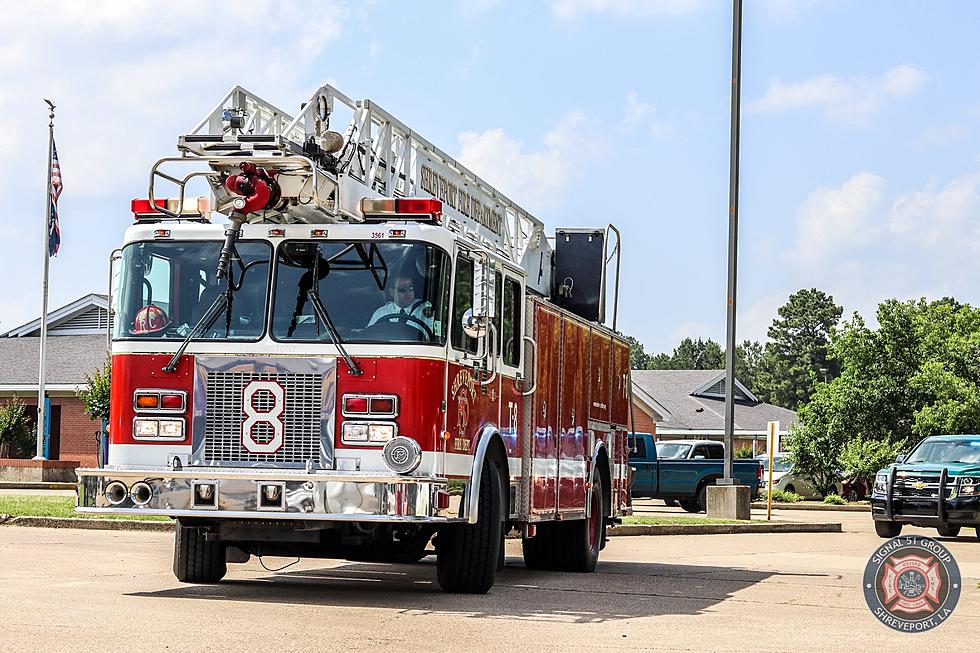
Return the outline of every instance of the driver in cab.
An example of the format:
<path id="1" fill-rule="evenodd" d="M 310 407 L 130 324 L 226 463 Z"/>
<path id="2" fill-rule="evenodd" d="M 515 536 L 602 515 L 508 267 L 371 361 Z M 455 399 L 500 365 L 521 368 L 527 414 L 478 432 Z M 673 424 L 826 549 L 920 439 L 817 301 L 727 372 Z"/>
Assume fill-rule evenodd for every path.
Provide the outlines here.
<path id="1" fill-rule="evenodd" d="M 400 275 L 395 278 L 395 283 L 388 286 L 387 290 L 390 300 L 374 311 L 367 325 L 369 327 L 379 322 L 396 321 L 398 316 L 385 321 L 385 317 L 403 315 L 402 320 L 409 324 L 414 321 L 422 322 L 432 333 L 434 311 L 430 302 L 423 299 L 416 299 L 416 282 L 410 277 Z"/>

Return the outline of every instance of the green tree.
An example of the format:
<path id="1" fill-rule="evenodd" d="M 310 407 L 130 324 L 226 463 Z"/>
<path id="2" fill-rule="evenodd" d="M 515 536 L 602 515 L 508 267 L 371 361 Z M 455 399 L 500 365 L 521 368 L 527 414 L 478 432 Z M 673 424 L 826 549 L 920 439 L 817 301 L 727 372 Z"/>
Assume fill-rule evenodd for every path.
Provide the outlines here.
<path id="1" fill-rule="evenodd" d="M 709 338 L 708 340 L 684 338 L 674 351 L 671 358 L 672 369 L 703 370 L 719 369 L 724 367 L 724 352 L 718 343 Z"/>
<path id="2" fill-rule="evenodd" d="M 757 376 L 761 368 L 764 352 L 762 344 L 756 341 L 745 340 L 741 345 L 736 346 L 735 355 L 735 377 L 751 390 L 755 393 L 756 382 Z"/>
<path id="3" fill-rule="evenodd" d="M 833 330 L 840 320 L 842 308 L 835 304 L 832 297 L 817 289 L 803 289 L 791 295 L 786 304 L 779 308 L 777 317 L 768 330 L 769 339 L 756 380 L 756 394 L 768 402 L 794 410 L 811 398 L 819 383 L 837 376 L 839 367 L 828 356 L 827 350 Z"/>
<path id="4" fill-rule="evenodd" d="M 831 470 L 842 469 L 865 474 L 921 437 L 941 433 L 980 433 L 980 310 L 947 298 L 935 301 L 884 301 L 877 310 L 878 329 L 870 329 L 857 313 L 839 328 L 828 351 L 829 358 L 840 367 L 840 375 L 829 383 L 818 386 L 810 401 L 799 408 L 800 425 L 792 434 L 793 454 L 801 471 L 813 476 L 819 488 Z"/>
<path id="5" fill-rule="evenodd" d="M 101 423 L 109 419 L 110 409 L 111 377 L 111 359 L 107 359 L 103 367 L 97 370 L 91 375 L 86 375 L 87 388 L 76 390 L 76 396 L 83 401 L 85 412 L 91 417 Z"/>
<path id="6" fill-rule="evenodd" d="M 0 408 L 0 458 L 15 457 L 19 455 L 28 455 L 36 444 L 35 435 L 24 404 L 15 394 L 9 402 Z"/>
<path id="7" fill-rule="evenodd" d="M 647 369 L 651 356 L 645 352 L 643 345 L 639 340 L 632 336 L 625 336 L 630 348 L 630 363 L 631 369 L 642 370 Z"/>
<path id="8" fill-rule="evenodd" d="M 896 456 L 905 446 L 905 441 L 892 442 L 882 441 L 866 438 L 859 435 L 850 440 L 844 445 L 840 457 L 841 466 L 845 477 L 863 479 L 870 488 L 877 472 L 894 461 Z"/>

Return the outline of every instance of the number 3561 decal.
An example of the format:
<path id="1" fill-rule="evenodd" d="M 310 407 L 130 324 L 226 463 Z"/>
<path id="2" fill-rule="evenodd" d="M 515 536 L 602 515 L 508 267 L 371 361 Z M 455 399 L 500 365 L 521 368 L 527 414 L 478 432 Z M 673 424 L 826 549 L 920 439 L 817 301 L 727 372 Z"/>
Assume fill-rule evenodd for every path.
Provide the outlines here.
<path id="1" fill-rule="evenodd" d="M 284 423 L 282 417 L 285 406 L 285 390 L 279 383 L 273 380 L 253 380 L 244 387 L 242 408 L 246 418 L 242 423 L 242 445 L 249 452 L 255 454 L 269 454 L 274 453 L 282 447 L 284 438 Z M 271 427 L 273 434 L 272 438 L 265 442 L 260 442 L 255 439 L 253 432 L 254 426 L 265 423 Z M 268 410 L 258 410 L 253 403 L 254 396 L 259 393 L 270 393 L 274 401 Z"/>

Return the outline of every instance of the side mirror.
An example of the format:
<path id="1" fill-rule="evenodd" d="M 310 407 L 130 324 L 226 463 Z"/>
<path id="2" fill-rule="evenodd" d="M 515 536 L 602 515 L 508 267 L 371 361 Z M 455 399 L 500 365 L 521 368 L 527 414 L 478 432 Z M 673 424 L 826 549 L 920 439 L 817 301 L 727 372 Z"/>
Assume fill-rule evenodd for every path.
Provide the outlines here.
<path id="1" fill-rule="evenodd" d="M 898 454 L 895 459 L 895 462 L 900 464 L 905 462 L 906 457 L 904 454 Z"/>
<path id="2" fill-rule="evenodd" d="M 461 327 L 463 331 L 468 337 L 477 339 L 481 338 L 485 335 L 487 322 L 486 319 L 478 317 L 474 314 L 474 310 L 471 308 L 466 310 L 461 318 Z"/>

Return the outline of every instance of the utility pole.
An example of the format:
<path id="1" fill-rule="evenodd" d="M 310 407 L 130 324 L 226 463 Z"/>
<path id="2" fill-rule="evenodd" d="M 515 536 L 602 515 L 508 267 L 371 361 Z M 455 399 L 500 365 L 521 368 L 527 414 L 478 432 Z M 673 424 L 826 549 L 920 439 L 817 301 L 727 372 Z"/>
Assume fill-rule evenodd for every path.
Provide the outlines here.
<path id="1" fill-rule="evenodd" d="M 732 74 L 731 107 L 729 210 L 728 258 L 727 316 L 726 359 L 725 422 L 724 442 L 725 450 L 723 477 L 716 482 L 720 485 L 734 485 L 733 461 L 734 457 L 734 389 L 735 383 L 734 368 L 736 344 L 736 305 L 739 181 L 740 88 L 741 48 L 742 0 L 733 0 Z"/>

